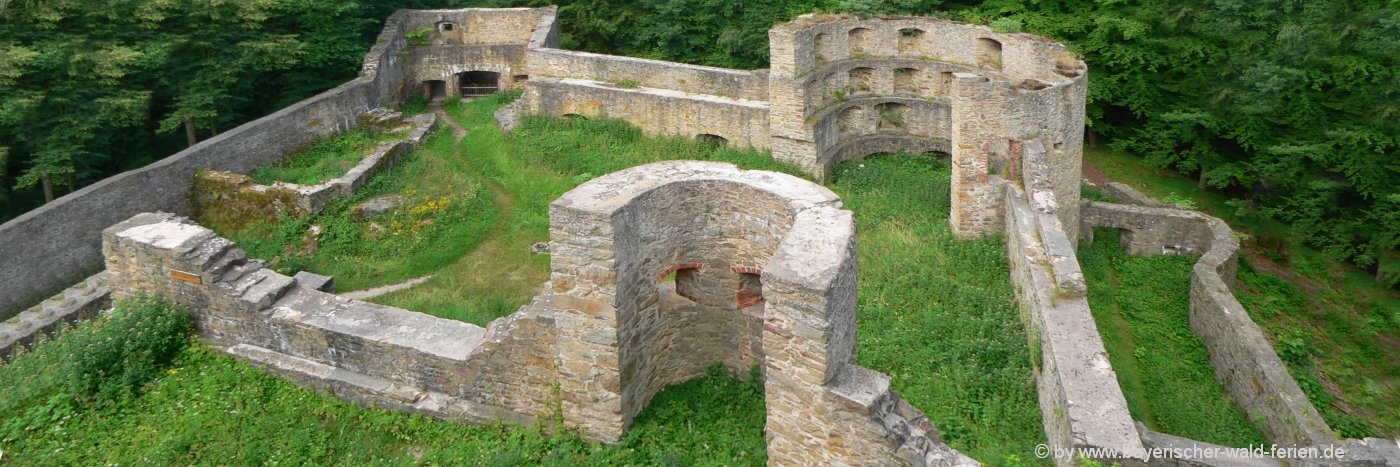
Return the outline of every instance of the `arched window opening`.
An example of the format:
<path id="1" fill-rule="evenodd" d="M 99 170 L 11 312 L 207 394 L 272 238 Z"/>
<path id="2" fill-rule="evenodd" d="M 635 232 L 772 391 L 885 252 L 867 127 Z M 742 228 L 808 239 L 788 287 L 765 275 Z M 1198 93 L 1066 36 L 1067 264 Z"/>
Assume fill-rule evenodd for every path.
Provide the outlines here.
<path id="1" fill-rule="evenodd" d="M 500 77 L 499 73 L 487 71 L 469 71 L 458 74 L 458 79 L 460 95 L 465 96 L 477 96 L 493 94 L 499 90 L 499 81 Z"/>
<path id="2" fill-rule="evenodd" d="M 879 117 L 877 124 L 877 130 L 884 132 L 903 132 L 908 125 L 907 119 L 909 115 L 910 106 L 904 104 L 890 102 L 875 105 L 875 110 Z"/>
<path id="3" fill-rule="evenodd" d="M 822 33 L 818 33 L 814 38 L 814 46 L 816 57 L 818 62 L 825 62 L 838 59 L 832 49 L 831 39 L 828 34 Z"/>
<path id="4" fill-rule="evenodd" d="M 763 307 L 764 303 L 761 278 L 760 274 L 756 273 L 746 273 L 742 272 L 738 273 L 739 279 L 738 289 L 735 294 L 736 305 L 742 310 L 752 307 Z"/>
<path id="5" fill-rule="evenodd" d="M 979 38 L 977 41 L 977 62 L 978 66 L 999 70 L 1002 68 L 1002 44 L 995 40 L 988 38 Z"/>
<path id="6" fill-rule="evenodd" d="M 850 70 L 848 85 L 853 92 L 871 92 L 875 90 L 874 75 L 875 69 L 866 67 L 861 67 Z"/>
<path id="7" fill-rule="evenodd" d="M 906 55 L 920 55 L 926 53 L 925 41 L 926 39 L 926 34 L 923 30 L 916 28 L 906 28 L 900 30 L 898 42 L 898 53 Z"/>
<path id="8" fill-rule="evenodd" d="M 695 138 L 702 143 L 715 146 L 723 146 L 728 144 L 728 140 L 722 136 L 711 134 L 700 134 Z"/>
<path id="9" fill-rule="evenodd" d="M 453 32 L 456 27 L 454 23 L 450 22 L 439 22 L 437 25 L 437 30 L 440 32 Z"/>
<path id="10" fill-rule="evenodd" d="M 874 39 L 873 31 L 867 28 L 854 28 L 848 32 L 848 46 L 850 50 L 850 54 L 852 58 L 862 58 L 871 54 L 874 50 L 874 44 L 872 43 Z"/>
<path id="11" fill-rule="evenodd" d="M 918 84 L 919 70 L 912 68 L 897 68 L 894 72 L 894 91 L 898 93 L 919 94 L 920 90 Z"/>
<path id="12" fill-rule="evenodd" d="M 838 130 L 838 134 L 842 137 L 855 136 L 869 133 L 868 129 L 866 110 L 861 107 L 851 107 L 842 111 L 837 120 Z"/>

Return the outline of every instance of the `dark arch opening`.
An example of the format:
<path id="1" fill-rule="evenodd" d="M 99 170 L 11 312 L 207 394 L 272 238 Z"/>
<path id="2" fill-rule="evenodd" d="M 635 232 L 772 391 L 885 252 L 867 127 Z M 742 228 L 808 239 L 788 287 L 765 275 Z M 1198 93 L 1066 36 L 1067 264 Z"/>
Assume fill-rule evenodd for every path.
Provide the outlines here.
<path id="1" fill-rule="evenodd" d="M 458 74 L 459 91 L 461 96 L 479 96 L 492 94 L 499 91 L 499 81 L 500 77 L 499 73 L 487 71 L 469 71 Z"/>
<path id="2" fill-rule="evenodd" d="M 567 120 L 572 121 L 587 120 L 587 117 L 583 115 L 572 113 L 566 113 L 561 116 Z"/>
<path id="3" fill-rule="evenodd" d="M 440 80 L 431 80 L 423 82 L 425 98 L 426 97 L 431 100 L 439 100 L 447 98 L 447 88 L 446 81 Z"/>
<path id="4" fill-rule="evenodd" d="M 702 143 L 710 145 L 720 146 L 728 144 L 728 139 L 718 135 L 710 134 L 699 134 L 695 138 Z"/>

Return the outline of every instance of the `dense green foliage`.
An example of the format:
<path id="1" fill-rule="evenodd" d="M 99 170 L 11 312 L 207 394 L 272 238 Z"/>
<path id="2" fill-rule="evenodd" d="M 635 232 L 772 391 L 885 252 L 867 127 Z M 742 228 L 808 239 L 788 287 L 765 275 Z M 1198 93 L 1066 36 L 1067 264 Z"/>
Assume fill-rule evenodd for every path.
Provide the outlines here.
<path id="1" fill-rule="evenodd" d="M 1098 229 L 1093 245 L 1081 245 L 1079 259 L 1087 280 L 1089 302 L 1111 362 L 1135 420 L 1144 421 L 1152 430 L 1226 446 L 1245 447 L 1264 443 L 1263 436 L 1227 394 L 1215 378 L 1214 370 L 1202 341 L 1191 329 L 1188 317 L 1190 273 L 1197 258 L 1177 256 L 1129 256 L 1119 245 L 1115 229 Z"/>
<path id="2" fill-rule="evenodd" d="M 113 406 L 129 402 L 147 382 L 158 378 L 163 370 L 187 344 L 191 317 L 186 311 L 161 300 L 146 298 L 138 298 L 118 303 L 113 312 L 75 328 L 62 331 L 51 341 L 42 341 L 31 350 L 11 356 L 8 362 L 0 366 L 0 387 L 6 388 L 0 398 L 0 444 L 8 447 L 32 431 L 49 429 L 53 423 L 73 414 L 78 406 Z"/>

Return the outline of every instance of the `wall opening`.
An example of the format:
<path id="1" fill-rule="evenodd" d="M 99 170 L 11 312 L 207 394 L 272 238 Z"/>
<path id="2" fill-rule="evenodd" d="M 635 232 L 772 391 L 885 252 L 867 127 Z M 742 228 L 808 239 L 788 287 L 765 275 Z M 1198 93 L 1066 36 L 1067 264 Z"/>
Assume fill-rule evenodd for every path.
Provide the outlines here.
<path id="1" fill-rule="evenodd" d="M 513 82 L 518 83 L 523 83 L 529 80 L 529 75 L 522 74 L 520 75 L 514 75 L 512 78 Z"/>
<path id="2" fill-rule="evenodd" d="M 842 111 L 838 117 L 838 132 L 839 136 L 844 137 L 859 135 L 867 133 L 864 129 L 867 127 L 866 120 L 867 118 L 865 109 L 857 106 L 848 108 Z"/>
<path id="3" fill-rule="evenodd" d="M 440 32 L 453 32 L 456 27 L 454 23 L 450 22 L 439 22 L 437 25 L 437 30 Z"/>
<path id="4" fill-rule="evenodd" d="M 953 72 L 948 71 L 940 72 L 939 91 L 939 95 L 947 95 L 951 94 L 954 77 Z"/>
<path id="5" fill-rule="evenodd" d="M 874 69 L 866 67 L 858 67 L 849 71 L 849 77 L 848 86 L 855 92 L 870 92 L 874 91 Z"/>
<path id="6" fill-rule="evenodd" d="M 894 91 L 898 93 L 919 94 L 918 76 L 919 70 L 912 68 L 898 68 L 894 70 Z"/>
<path id="7" fill-rule="evenodd" d="M 1002 44 L 995 40 L 988 38 L 979 38 L 977 41 L 976 56 L 978 66 L 1000 70 L 1002 67 Z"/>
<path id="8" fill-rule="evenodd" d="M 923 30 L 915 28 L 906 28 L 900 30 L 897 49 L 900 54 L 918 55 L 925 53 L 924 43 L 926 39 L 926 34 Z"/>
<path id="9" fill-rule="evenodd" d="M 764 305 L 764 300 L 762 292 L 762 283 L 760 274 L 754 273 L 744 273 L 742 272 L 738 274 L 739 283 L 738 289 L 735 294 L 736 305 L 742 310 L 754 307 L 761 309 Z"/>
<path id="10" fill-rule="evenodd" d="M 832 42 L 828 34 L 820 33 L 814 37 L 814 46 L 817 62 L 825 62 L 835 60 L 836 56 L 832 48 Z"/>
<path id="11" fill-rule="evenodd" d="M 879 117 L 877 124 L 877 130 L 883 132 L 905 132 L 908 125 L 907 119 L 910 113 L 910 106 L 899 103 L 889 102 L 875 105 L 875 110 Z"/>
<path id="12" fill-rule="evenodd" d="M 447 88 L 446 81 L 440 80 L 430 80 L 424 82 L 424 95 L 431 100 L 439 100 L 447 98 Z"/>
<path id="13" fill-rule="evenodd" d="M 700 142 L 708 145 L 723 146 L 728 144 L 728 139 L 718 135 L 710 134 L 700 134 L 695 137 Z"/>
<path id="14" fill-rule="evenodd" d="M 867 28 L 854 28 L 848 32 L 848 45 L 852 58 L 862 58 L 871 54 L 874 50 L 874 35 L 872 30 Z"/>
<path id="15" fill-rule="evenodd" d="M 566 113 L 562 115 L 564 119 L 572 121 L 582 120 L 586 120 L 587 118 L 586 116 L 574 113 Z"/>
<path id="16" fill-rule="evenodd" d="M 459 93 L 463 96 L 477 96 L 493 94 L 499 90 L 499 81 L 500 77 L 499 73 L 487 71 L 469 71 L 458 74 Z"/>

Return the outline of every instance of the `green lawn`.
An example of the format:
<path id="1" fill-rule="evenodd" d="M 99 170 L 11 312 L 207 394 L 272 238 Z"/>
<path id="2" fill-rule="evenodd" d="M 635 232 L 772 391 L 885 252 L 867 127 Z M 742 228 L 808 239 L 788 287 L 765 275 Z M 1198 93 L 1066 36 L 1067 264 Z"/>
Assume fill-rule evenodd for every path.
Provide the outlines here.
<path id="1" fill-rule="evenodd" d="M 1227 446 L 1240 447 L 1265 443 L 1262 435 L 1218 383 L 1203 342 L 1189 327 L 1190 271 L 1197 258 L 1180 256 L 1134 256 L 1122 251 L 1115 229 L 1099 229 L 1092 244 L 1080 245 L 1079 260 L 1086 277 L 1091 308 L 1134 419 L 1143 422 L 1156 431 Z"/>
<path id="2" fill-rule="evenodd" d="M 313 185 L 340 177 L 356 165 L 380 143 L 396 138 L 402 138 L 403 134 L 390 134 L 364 129 L 349 131 L 333 137 L 317 140 L 278 163 L 261 167 L 254 171 L 251 175 L 255 183 L 266 185 L 279 181 L 303 185 Z"/>
<path id="3" fill-rule="evenodd" d="M 1099 168 L 1112 180 L 1124 182 L 1154 197 L 1188 201 L 1202 211 L 1225 219 L 1232 228 L 1246 237 L 1241 255 L 1240 284 L 1235 287 L 1236 296 L 1264 330 L 1281 356 L 1292 355 L 1284 361 L 1334 430 L 1347 437 L 1400 437 L 1400 341 L 1400 292 L 1378 286 L 1370 273 L 1330 260 L 1321 252 L 1300 244 L 1289 235 L 1287 225 L 1234 208 L 1223 194 L 1196 189 L 1195 181 L 1169 171 L 1146 166 L 1140 158 L 1107 149 L 1086 151 L 1086 162 Z"/>

